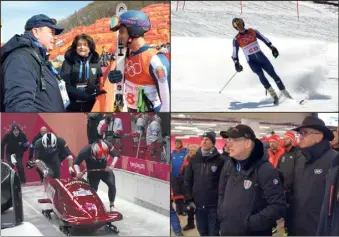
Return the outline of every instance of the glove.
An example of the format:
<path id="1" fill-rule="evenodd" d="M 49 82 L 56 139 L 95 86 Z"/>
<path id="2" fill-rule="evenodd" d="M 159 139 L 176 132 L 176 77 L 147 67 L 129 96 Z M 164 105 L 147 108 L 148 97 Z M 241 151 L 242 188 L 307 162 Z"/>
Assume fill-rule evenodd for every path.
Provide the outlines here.
<path id="1" fill-rule="evenodd" d="M 86 93 L 91 94 L 93 94 L 97 92 L 98 88 L 99 87 L 92 84 L 88 84 L 85 88 Z"/>
<path id="2" fill-rule="evenodd" d="M 106 94 L 108 93 L 104 90 L 100 90 L 100 91 L 96 93 L 96 96 L 103 95 L 101 94 Z"/>
<path id="3" fill-rule="evenodd" d="M 243 69 L 243 67 L 239 64 L 241 63 L 237 62 L 235 64 L 235 68 L 237 72 L 241 72 Z"/>
<path id="4" fill-rule="evenodd" d="M 99 92 L 94 93 L 90 95 L 89 96 L 89 101 L 92 101 L 96 99 L 96 97 L 100 95 L 108 93 L 104 90 L 100 90 Z"/>
<path id="5" fill-rule="evenodd" d="M 196 207 L 195 203 L 191 201 L 191 203 L 190 201 L 187 207 L 187 210 L 193 209 L 194 211 L 196 208 Z"/>
<path id="6" fill-rule="evenodd" d="M 279 53 L 277 49 L 273 46 L 271 47 L 272 53 L 272 54 L 276 59 L 279 55 Z"/>
<path id="7" fill-rule="evenodd" d="M 108 78 L 111 83 L 117 83 L 121 82 L 121 81 L 123 77 L 123 76 L 120 70 L 112 70 L 114 71 L 110 71 L 108 75 Z"/>

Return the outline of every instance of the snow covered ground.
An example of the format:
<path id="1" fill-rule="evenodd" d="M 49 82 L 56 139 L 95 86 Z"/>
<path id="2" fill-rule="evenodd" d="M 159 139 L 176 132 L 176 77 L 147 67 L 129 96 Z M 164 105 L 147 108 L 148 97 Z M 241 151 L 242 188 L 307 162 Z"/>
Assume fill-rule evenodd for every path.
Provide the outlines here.
<path id="1" fill-rule="evenodd" d="M 123 214 L 123 220 L 114 223 L 120 231 L 119 236 L 169 236 L 169 217 L 157 213 L 127 201 L 117 196 L 115 204 L 117 210 Z M 37 200 L 44 197 L 44 190 L 42 185 L 37 186 L 29 186 L 23 187 L 22 194 L 23 192 L 24 220 L 25 222 L 29 222 L 35 225 L 44 236 L 63 236 L 64 234 L 58 230 L 58 220 L 54 214 L 52 214 L 52 220 L 48 221 L 41 213 L 41 211 L 44 207 L 44 205 L 48 205 L 50 204 L 38 204 Z M 101 182 L 99 186 L 98 194 L 105 204 L 107 204 L 107 209 L 109 201 L 107 194 L 108 193 L 107 186 Z M 111 233 L 105 233 L 103 228 L 97 231 L 94 235 L 115 235 Z"/>
<path id="2" fill-rule="evenodd" d="M 171 43 L 171 65 L 172 69 L 171 110 L 175 112 L 211 111 L 215 112 L 234 111 L 280 111 L 306 111 L 327 112 L 338 111 L 338 14 L 327 6 L 306 2 L 299 2 L 299 9 L 300 19 L 297 18 L 296 1 L 252 1 L 243 1 L 243 12 L 241 16 L 244 20 L 247 27 L 255 28 L 272 41 L 279 51 L 280 55 L 276 60 L 265 44 L 258 40 L 262 50 L 272 63 L 275 69 L 296 101 L 284 99 L 278 106 L 274 106 L 270 97 L 265 95 L 265 91 L 256 74 L 251 71 L 240 48 L 239 57 L 244 70 L 236 75 L 220 95 L 219 92 L 235 72 L 234 64 L 231 58 L 232 52 L 232 41 L 237 32 L 231 25 L 232 18 L 240 16 L 240 1 L 211 2 L 207 1 L 197 2 L 186 1 L 185 10 L 176 10 L 177 2 L 172 0 L 171 32 L 172 36 Z M 279 91 L 273 80 L 266 74 L 273 87 Z M 303 106 L 297 102 L 306 98 L 306 102 Z"/>

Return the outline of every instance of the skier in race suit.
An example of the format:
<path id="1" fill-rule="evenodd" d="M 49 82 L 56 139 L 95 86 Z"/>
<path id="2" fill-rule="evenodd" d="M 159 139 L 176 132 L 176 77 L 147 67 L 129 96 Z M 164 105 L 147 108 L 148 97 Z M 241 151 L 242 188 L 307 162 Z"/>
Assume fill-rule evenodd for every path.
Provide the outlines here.
<path id="1" fill-rule="evenodd" d="M 257 39 L 259 39 L 265 43 L 272 51 L 273 56 L 276 58 L 280 55 L 278 51 L 267 38 L 262 35 L 258 30 L 250 28 L 245 30 L 245 24 L 242 18 L 234 18 L 232 22 L 233 27 L 239 31 L 233 40 L 233 53 L 232 58 L 235 64 L 235 68 L 237 72 L 241 72 L 244 68 L 239 64 L 238 51 L 240 46 L 243 50 L 244 54 L 251 69 L 255 73 L 259 76 L 260 81 L 265 88 L 270 94 L 273 99 L 275 104 L 279 103 L 279 99 L 275 91 L 265 76 L 263 70 L 265 70 L 274 80 L 282 94 L 288 98 L 292 99 L 291 95 L 287 91 L 284 84 L 280 78 L 275 71 L 275 70 L 271 63 L 261 50 Z"/>
<path id="2" fill-rule="evenodd" d="M 107 75 L 111 83 L 119 83 L 122 79 L 122 73 L 124 73 L 125 82 L 124 80 L 125 99 L 129 112 L 169 112 L 169 105 L 170 99 L 169 95 L 170 75 L 170 68 L 169 61 L 165 54 L 145 43 L 144 34 L 151 29 L 151 23 L 149 18 L 144 12 L 136 10 L 133 10 L 122 13 L 119 18 L 115 17 L 111 19 L 110 29 L 115 32 L 119 30 L 119 39 L 127 49 L 125 64 L 125 71 L 121 72 L 117 70 L 112 71 Z M 145 104 L 145 111 L 139 110 L 140 104 Z"/>

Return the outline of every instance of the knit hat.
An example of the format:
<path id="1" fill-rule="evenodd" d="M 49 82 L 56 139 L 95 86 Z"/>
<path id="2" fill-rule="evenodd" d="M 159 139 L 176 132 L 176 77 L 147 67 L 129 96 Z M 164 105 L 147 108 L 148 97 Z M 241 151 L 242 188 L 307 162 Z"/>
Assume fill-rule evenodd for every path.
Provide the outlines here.
<path id="1" fill-rule="evenodd" d="M 269 137 L 269 141 L 275 141 L 280 144 L 280 138 L 277 134 L 273 134 Z"/>
<path id="2" fill-rule="evenodd" d="M 216 142 L 216 134 L 212 131 L 209 132 L 205 132 L 202 137 L 206 137 L 210 139 L 214 146 Z"/>
<path id="3" fill-rule="evenodd" d="M 294 147 L 295 146 L 297 145 L 297 140 L 294 133 L 291 131 L 285 131 L 287 132 L 283 135 L 291 139 Z"/>

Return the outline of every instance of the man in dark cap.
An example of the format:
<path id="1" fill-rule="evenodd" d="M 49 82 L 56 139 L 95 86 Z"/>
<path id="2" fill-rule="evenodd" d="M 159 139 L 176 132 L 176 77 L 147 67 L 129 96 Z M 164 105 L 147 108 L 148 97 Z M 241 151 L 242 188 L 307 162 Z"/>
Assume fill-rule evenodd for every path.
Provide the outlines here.
<path id="1" fill-rule="evenodd" d="M 293 184 L 293 197 L 291 201 L 291 218 L 288 233 L 292 236 L 312 236 L 316 235 L 317 228 L 319 221 L 321 206 L 324 198 L 326 181 L 326 176 L 331 166 L 332 161 L 338 153 L 330 148 L 330 141 L 332 141 L 334 136 L 331 130 L 327 128 L 322 120 L 314 116 L 307 116 L 302 123 L 302 125 L 294 129 L 293 130 L 298 132 L 300 137 L 300 146 L 303 156 L 295 161 L 295 168 Z"/>
<path id="2" fill-rule="evenodd" d="M 276 222 L 285 216 L 287 206 L 283 191 L 283 188 L 278 171 L 271 164 L 264 155 L 264 151 L 262 142 L 256 138 L 254 131 L 249 126 L 240 124 L 227 131 L 225 137 L 228 137 L 228 143 L 230 160 L 226 161 L 220 176 L 219 189 L 218 213 L 220 224 L 220 234 L 223 236 L 228 235 L 232 236 L 259 235 L 263 236 L 272 235 L 272 229 Z"/>
<path id="3" fill-rule="evenodd" d="M 1 49 L 1 99 L 2 112 L 64 112 L 69 104 L 69 98 L 65 86 L 65 82 L 60 77 L 57 71 L 48 59 L 47 52 L 54 49 L 56 38 L 55 36 L 60 34 L 64 29 L 56 25 L 56 20 L 42 14 L 31 17 L 26 23 L 24 34 L 13 36 Z"/>
<path id="4" fill-rule="evenodd" d="M 8 164 L 13 168 L 15 164 L 16 165 L 20 179 L 20 180 L 22 184 L 26 183 L 26 179 L 24 171 L 23 160 L 23 155 L 25 151 L 27 151 L 29 144 L 28 140 L 26 136 L 17 124 L 12 124 L 11 129 L 12 130 L 5 134 L 1 141 L 1 159 L 4 160 L 4 152 L 6 147 L 6 156 Z"/>
<path id="5" fill-rule="evenodd" d="M 213 132 L 205 132 L 202 137 L 201 146 L 186 167 L 184 179 L 185 190 L 185 201 L 189 204 L 187 208 L 192 208 L 196 210 L 196 218 L 197 230 L 201 236 L 207 235 L 211 236 L 215 236 L 219 235 L 219 224 L 217 214 L 218 192 L 219 179 L 224 160 L 215 147 L 216 139 L 216 134 Z"/>

